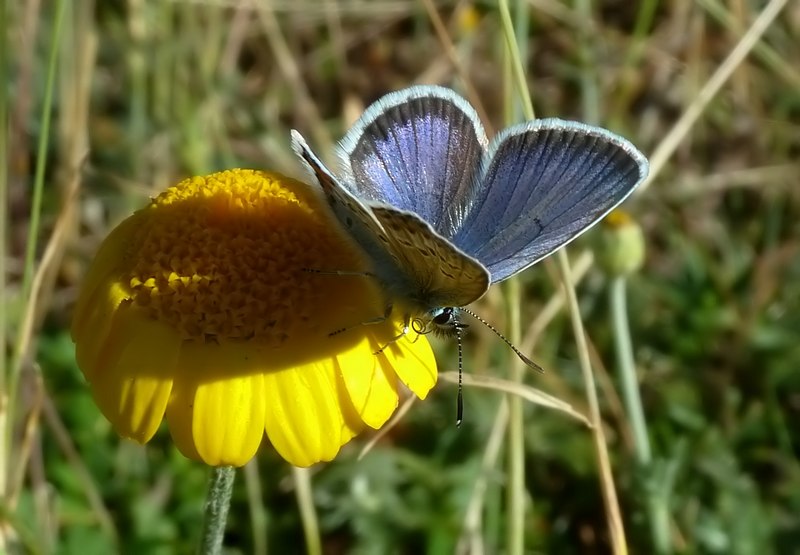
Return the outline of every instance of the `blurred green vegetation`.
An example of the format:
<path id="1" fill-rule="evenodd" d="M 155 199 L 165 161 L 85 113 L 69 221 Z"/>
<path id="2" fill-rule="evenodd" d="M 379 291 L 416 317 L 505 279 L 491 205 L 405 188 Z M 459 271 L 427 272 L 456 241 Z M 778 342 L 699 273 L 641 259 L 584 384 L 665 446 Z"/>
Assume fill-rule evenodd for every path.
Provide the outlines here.
<path id="1" fill-rule="evenodd" d="M 454 50 L 443 47 L 424 2 L 401 0 L 188 1 L 13 1 L 3 4 L 4 100 L 9 132 L 5 142 L 4 281 L 3 311 L 9 367 L 27 302 L 22 284 L 36 164 L 46 160 L 37 260 L 49 243 L 57 249 L 37 298 L 31 343 L 14 396 L 15 413 L 4 414 L 16 446 L 3 461 L 10 476 L 0 518 L 14 553 L 189 553 L 197 546 L 208 469 L 179 455 L 164 429 L 144 448 L 119 439 L 95 406 L 76 363 L 67 325 L 83 271 L 106 232 L 150 196 L 186 176 L 232 167 L 254 167 L 303 176 L 288 143 L 290 127 L 299 128 L 325 154 L 370 101 L 415 82 L 451 85 L 484 109 L 490 128 L 501 129 L 509 111 L 500 16 L 493 2 L 435 2 Z M 703 111 L 647 190 L 626 204 L 648 239 L 646 265 L 628 280 L 628 308 L 635 360 L 655 463 L 645 469 L 636 464 L 630 425 L 617 390 L 607 277 L 592 267 L 577 287 L 598 381 L 609 450 L 631 553 L 654 552 L 645 503 L 655 494 L 669 512 L 669 540 L 676 553 L 800 553 L 800 436 L 795 427 L 800 411 L 800 5 L 791 1 Z M 767 4 L 753 0 L 571 3 L 557 0 L 534 0 L 513 12 L 526 21 L 527 79 L 538 115 L 597 122 L 629 138 L 647 154 L 654 151 Z M 465 520 L 477 483 L 484 484 L 480 538 L 486 553 L 503 553 L 505 517 L 503 452 L 488 472 L 480 470 L 502 395 L 476 387 L 465 391 L 466 423 L 455 429 L 455 387 L 443 381 L 360 461 L 357 456 L 369 435 L 352 441 L 334 462 L 313 468 L 313 491 L 325 553 L 449 553 L 468 548 Z M 525 404 L 526 544 L 530 553 L 608 553 L 611 547 L 591 434 L 560 413 Z M 302 533 L 290 469 L 264 444 L 252 469 L 239 473 L 225 542 L 229 552 L 302 552 Z M 562 309 L 525 348 L 548 372 L 525 380 L 587 412 L 569 316 Z M 474 325 L 465 347 L 467 373 L 503 376 L 511 353 L 492 335 Z M 544 263 L 523 274 L 523 336 L 558 290 L 554 270 Z M 48 61 L 55 40 L 57 51 L 51 130 L 40 153 Z M 502 330 L 507 324 L 500 291 L 494 290 L 475 309 Z M 437 344 L 441 371 L 456 369 L 455 345 Z M 574 262 L 590 243 L 583 240 L 569 250 Z M 55 237 L 55 221 L 66 213 L 70 223 Z M 60 5 L 65 7 L 61 36 L 54 36 Z"/>

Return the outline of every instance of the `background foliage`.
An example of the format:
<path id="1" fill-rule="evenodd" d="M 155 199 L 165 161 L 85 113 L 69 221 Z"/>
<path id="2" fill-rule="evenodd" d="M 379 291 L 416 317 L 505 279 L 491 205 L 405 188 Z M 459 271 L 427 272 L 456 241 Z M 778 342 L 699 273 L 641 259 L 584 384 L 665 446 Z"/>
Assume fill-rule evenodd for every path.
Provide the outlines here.
<path id="1" fill-rule="evenodd" d="M 196 544 L 208 469 L 180 457 L 164 430 L 145 448 L 118 439 L 95 407 L 76 364 L 67 326 L 82 272 L 106 232 L 150 196 L 187 176 L 241 165 L 303 176 L 288 144 L 290 127 L 299 129 L 325 154 L 370 101 L 415 82 L 450 85 L 481 106 L 492 130 L 521 115 L 513 99 L 499 13 L 494 2 L 389 0 L 159 1 L 15 0 L 0 7 L 3 38 L 4 173 L 2 334 L 7 341 L 1 393 L 15 405 L 1 414 L 15 441 L 0 456 L 7 474 L 1 518 L 23 553 L 191 552 Z M 756 0 L 667 0 L 580 2 L 533 0 L 514 5 L 514 21 L 537 114 L 601 123 L 652 154 L 688 110 L 700 109 L 647 189 L 626 204 L 648 239 L 646 264 L 628 280 L 627 298 L 633 346 L 653 457 L 651 465 L 637 464 L 629 418 L 620 399 L 608 298 L 609 279 L 593 266 L 578 285 L 628 543 L 633 553 L 654 552 L 648 505 L 654 499 L 668 514 L 670 547 L 681 553 L 798 553 L 800 542 L 800 466 L 798 462 L 800 398 L 800 3 L 786 3 L 759 42 L 706 104 L 703 88 L 767 5 Z M 479 534 L 485 553 L 502 553 L 506 518 L 504 444 L 495 426 L 502 395 L 475 387 L 466 391 L 466 425 L 455 429 L 455 388 L 442 381 L 427 401 L 417 404 L 362 460 L 356 458 L 368 437 L 355 440 L 335 462 L 314 467 L 313 490 L 325 553 L 446 553 L 468 548 L 465 519 L 474 505 L 483 519 Z M 526 545 L 536 553 L 607 553 L 611 548 L 591 434 L 563 414 L 525 403 Z M 239 474 L 225 545 L 233 552 L 302 550 L 300 521 L 290 469 L 265 445 L 256 462 Z M 522 345 L 548 372 L 524 380 L 588 412 L 568 313 L 549 310 L 559 299 L 556 266 L 548 261 L 522 275 Z M 465 348 L 467 373 L 505 376 L 510 352 L 486 330 L 474 325 Z M 497 287 L 475 309 L 502 330 L 507 325 L 502 293 Z M 30 247 L 42 280 L 34 296 L 24 275 Z M 438 344 L 441 371 L 455 370 L 454 344 Z M 47 104 L 48 58 L 56 46 L 52 107 Z M 572 260 L 585 261 L 589 240 L 569 248 Z M 500 447 L 487 471 L 481 464 L 496 439 Z M 38 164 L 44 177 L 41 200 L 33 191 Z"/>

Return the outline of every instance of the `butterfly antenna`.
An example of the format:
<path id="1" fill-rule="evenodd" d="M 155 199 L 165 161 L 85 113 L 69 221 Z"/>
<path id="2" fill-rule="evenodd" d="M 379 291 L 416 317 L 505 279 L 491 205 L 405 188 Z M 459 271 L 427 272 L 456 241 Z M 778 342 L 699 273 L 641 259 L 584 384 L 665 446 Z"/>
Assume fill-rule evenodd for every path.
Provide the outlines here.
<path id="1" fill-rule="evenodd" d="M 458 381 L 457 404 L 457 414 L 456 425 L 458 428 L 462 424 L 463 418 L 463 394 L 462 373 L 463 367 L 462 344 L 462 325 L 457 321 L 455 327 L 457 341 L 458 361 Z"/>
<path id="2" fill-rule="evenodd" d="M 509 346 L 512 350 L 526 365 L 540 373 L 544 373 L 544 370 L 537 364 L 525 355 L 514 345 L 498 330 L 484 319 L 474 312 L 465 308 L 461 308 L 461 310 L 467 313 L 490 329 L 497 336 Z"/>

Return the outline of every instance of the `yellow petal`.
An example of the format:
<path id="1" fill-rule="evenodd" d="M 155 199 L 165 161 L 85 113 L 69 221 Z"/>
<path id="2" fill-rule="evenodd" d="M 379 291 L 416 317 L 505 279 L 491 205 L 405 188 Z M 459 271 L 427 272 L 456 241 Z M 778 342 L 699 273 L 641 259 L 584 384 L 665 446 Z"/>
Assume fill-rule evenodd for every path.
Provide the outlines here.
<path id="1" fill-rule="evenodd" d="M 193 433 L 194 405 L 194 399 L 196 391 L 196 385 L 188 380 L 175 379 L 166 411 L 166 416 L 171 437 L 181 453 L 188 458 L 201 462 L 205 462 L 199 453 L 196 446 Z"/>
<path id="2" fill-rule="evenodd" d="M 426 337 L 409 330 L 409 333 L 393 343 L 389 343 L 382 351 L 382 355 L 403 383 L 415 394 L 421 399 L 425 398 L 436 382 L 438 377 L 436 362 L 433 351 Z"/>
<path id="3" fill-rule="evenodd" d="M 323 360 L 264 375 L 264 396 L 267 404 L 266 421 L 266 432 L 271 442 L 280 455 L 293 465 L 305 467 L 317 462 L 332 460 L 342 445 L 351 439 L 364 425 L 345 414 L 353 410 L 343 384 L 338 383 L 333 360 Z"/>
<path id="4" fill-rule="evenodd" d="M 186 343 L 181 351 L 173 397 L 169 404 L 167 416 L 171 433 L 180 450 L 189 457 L 198 458 L 209 465 L 220 466 L 225 465 L 240 466 L 246 464 L 255 454 L 264 436 L 265 400 L 263 394 L 265 365 L 269 363 L 268 350 L 253 344 L 229 341 L 221 343 Z"/>
<path id="5" fill-rule="evenodd" d="M 73 340 L 78 342 L 78 335 L 81 328 L 86 326 L 87 316 L 85 312 L 93 308 L 95 292 L 102 288 L 106 288 L 107 283 L 116 281 L 124 272 L 130 262 L 129 257 L 130 244 L 134 239 L 136 231 L 141 232 L 142 217 L 137 213 L 126 219 L 110 232 L 101 244 L 83 280 L 80 294 L 74 309 L 71 330 Z"/>
<path id="6" fill-rule="evenodd" d="M 395 410 L 398 404 L 397 377 L 390 365 L 386 363 L 383 357 L 374 353 L 378 350 L 366 338 L 358 344 L 340 353 L 337 357 L 337 364 L 354 409 L 365 423 L 369 426 L 376 429 L 383 425 Z"/>
<path id="7" fill-rule="evenodd" d="M 172 386 L 172 377 L 180 346 L 180 339 L 170 326 L 150 319 L 139 309 L 130 305 L 123 305 L 115 312 L 109 333 L 97 361 L 97 365 L 89 380 L 95 400 L 103 413 L 111 422 L 119 435 L 144 443 L 149 440 L 157 430 L 163 417 Z"/>
<path id="8" fill-rule="evenodd" d="M 119 283 L 109 281 L 100 283 L 87 297 L 85 308 L 80 313 L 80 319 L 76 316 L 73 320 L 72 335 L 76 345 L 76 359 L 79 367 L 86 377 L 88 381 L 92 381 L 98 371 L 102 370 L 98 360 L 102 350 L 112 329 L 112 322 L 117 311 L 121 305 L 127 298 L 127 290 Z"/>

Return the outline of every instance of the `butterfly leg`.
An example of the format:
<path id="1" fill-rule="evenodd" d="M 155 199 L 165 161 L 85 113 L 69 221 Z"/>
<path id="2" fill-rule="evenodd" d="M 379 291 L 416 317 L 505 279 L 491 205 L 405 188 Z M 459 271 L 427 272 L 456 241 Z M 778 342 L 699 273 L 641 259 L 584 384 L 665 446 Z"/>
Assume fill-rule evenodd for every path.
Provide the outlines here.
<path id="1" fill-rule="evenodd" d="M 329 333 L 329 337 L 366 325 L 372 325 L 385 322 L 390 316 L 393 310 L 393 304 L 388 304 L 383 315 L 362 322 L 353 326 L 344 327 Z M 395 343 L 409 333 L 411 320 L 411 316 L 407 313 L 404 317 L 404 323 L 401 332 L 390 340 L 373 353 L 376 355 L 381 354 L 386 348 Z"/>
<path id="2" fill-rule="evenodd" d="M 393 309 L 393 307 L 390 303 L 386 308 L 383 315 L 361 322 L 357 324 L 341 328 L 333 331 L 329 333 L 329 337 L 366 325 L 372 325 L 381 323 L 386 321 L 389 317 Z"/>
<path id="3" fill-rule="evenodd" d="M 302 271 L 321 275 L 351 276 L 357 276 L 374 278 L 375 277 L 374 273 L 363 271 L 330 270 L 332 271 L 307 268 L 303 268 Z"/>
<path id="4" fill-rule="evenodd" d="M 374 353 L 376 355 L 381 354 L 386 348 L 395 343 L 408 334 L 410 328 L 411 318 L 410 314 L 405 314 L 403 327 L 401 333 L 393 338 Z M 386 315 L 387 319 L 391 311 L 391 305 Z"/>

